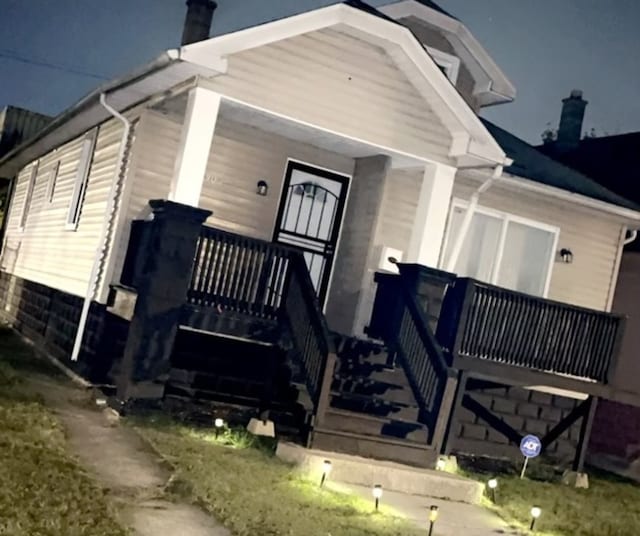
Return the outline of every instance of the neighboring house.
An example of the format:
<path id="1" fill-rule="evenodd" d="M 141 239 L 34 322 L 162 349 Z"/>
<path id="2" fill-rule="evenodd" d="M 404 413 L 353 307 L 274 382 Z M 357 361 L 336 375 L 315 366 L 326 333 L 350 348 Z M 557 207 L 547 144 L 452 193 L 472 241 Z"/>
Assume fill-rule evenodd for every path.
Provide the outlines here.
<path id="1" fill-rule="evenodd" d="M 640 249 L 640 242 L 634 229 L 630 227 L 626 246 L 622 256 L 612 310 L 629 316 L 620 354 L 615 381 L 620 390 L 617 397 L 618 402 L 604 402 L 598 411 L 591 443 L 593 452 L 614 456 L 629 463 L 640 459 Z M 640 142 L 640 132 L 594 137 L 582 137 L 583 121 L 587 104 L 580 91 L 575 90 L 564 100 L 557 136 L 548 139 L 538 150 L 591 177 L 610 190 L 636 203 L 640 203 L 640 172 L 636 163 Z"/>
<path id="2" fill-rule="evenodd" d="M 10 151 L 10 150 L 24 142 L 43 128 L 51 121 L 51 117 L 14 106 L 5 106 L 0 112 L 0 158 Z"/>
<path id="3" fill-rule="evenodd" d="M 52 118 L 41 114 L 13 106 L 5 106 L 0 112 L 0 158 L 40 130 L 50 122 Z M 9 177 L 0 176 L 0 241 L 4 235 L 5 222 L 4 215 L 7 204 L 8 205 L 11 192 L 12 183 Z"/>
<path id="4" fill-rule="evenodd" d="M 2 257 L 0 292 L 6 314 L 27 336 L 93 381 L 117 383 L 119 399 L 187 395 L 258 406 L 306 433 L 310 446 L 432 466 L 438 454 L 452 451 L 514 456 L 525 432 L 542 436 L 546 454 L 571 460 L 580 471 L 597 399 L 614 397 L 615 360 L 623 319 L 609 313 L 626 229 L 640 227 L 640 208 L 477 117 L 481 107 L 512 101 L 515 89 L 463 24 L 429 2 L 401 1 L 377 10 L 353 0 L 207 40 L 213 2 L 190 0 L 184 46 L 86 96 L 33 138 L 0 161 L 0 172 L 18 176 Z"/>

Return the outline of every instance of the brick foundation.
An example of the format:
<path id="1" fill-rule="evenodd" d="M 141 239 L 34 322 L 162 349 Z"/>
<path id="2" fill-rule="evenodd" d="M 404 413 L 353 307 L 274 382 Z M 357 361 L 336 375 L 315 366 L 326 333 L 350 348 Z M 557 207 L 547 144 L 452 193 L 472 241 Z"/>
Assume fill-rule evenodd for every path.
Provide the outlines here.
<path id="1" fill-rule="evenodd" d="M 604 454 L 617 457 L 628 461 L 632 461 L 640 457 L 640 408 L 611 401 L 602 400 L 599 405 L 596 412 L 589 447 L 590 454 Z"/>
<path id="2" fill-rule="evenodd" d="M 83 299 L 56 289 L 17 277 L 5 272 L 0 272 L 0 314 L 10 322 L 16 330 L 32 341 L 41 349 L 63 362 L 82 376 L 95 383 L 111 383 L 110 372 L 114 363 L 121 357 L 128 330 L 127 322 L 108 313 L 105 305 L 93 302 L 90 308 L 82 347 L 77 363 L 70 360 L 82 308 Z"/>
<path id="3" fill-rule="evenodd" d="M 576 407 L 581 401 L 517 387 L 498 387 L 470 391 L 469 395 L 523 435 L 530 434 L 542 437 L 546 434 Z M 470 411 L 463 407 L 460 411 L 460 415 L 452 451 L 467 454 L 505 458 L 516 460 L 522 459 L 518 445 L 510 441 Z M 556 461 L 565 463 L 571 461 L 575 455 L 580 431 L 580 419 L 544 451 L 545 456 Z"/>

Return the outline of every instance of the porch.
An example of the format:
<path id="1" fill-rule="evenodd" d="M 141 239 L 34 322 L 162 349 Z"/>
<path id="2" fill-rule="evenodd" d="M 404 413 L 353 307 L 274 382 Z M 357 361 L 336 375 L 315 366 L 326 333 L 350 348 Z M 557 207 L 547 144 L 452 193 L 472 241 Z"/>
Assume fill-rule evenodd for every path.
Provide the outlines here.
<path id="1" fill-rule="evenodd" d="M 613 373 L 623 318 L 530 296 L 414 265 L 400 265 L 400 275 L 379 274 L 377 295 L 366 341 L 329 330 L 303 252 L 293 248 L 201 225 L 207 212 L 169 202 L 152 202 L 154 220 L 135 223 L 121 285 L 137 295 L 123 365 L 122 397 L 144 396 L 152 385 L 156 396 L 176 394 L 253 405 L 261 414 L 299 427 L 310 446 L 403 462 L 418 466 L 433 466 L 438 455 L 490 445 L 488 439 L 500 436 L 498 454 L 512 453 L 525 432 L 537 431 L 549 452 L 562 436 L 574 443 L 573 468 L 581 470 L 596 400 L 607 395 L 608 381 Z M 223 348 L 222 341 L 241 341 L 261 350 L 250 363 L 241 352 Z M 506 412 L 510 403 L 502 391 L 520 396 L 521 405 Z M 242 387 L 241 391 L 220 380 L 233 375 Z M 189 361 L 179 357 L 189 352 L 198 357 Z M 488 395 L 507 400 L 502 406 Z M 487 428 L 481 438 L 479 422 Z M 465 430 L 478 436 L 468 439 Z"/>

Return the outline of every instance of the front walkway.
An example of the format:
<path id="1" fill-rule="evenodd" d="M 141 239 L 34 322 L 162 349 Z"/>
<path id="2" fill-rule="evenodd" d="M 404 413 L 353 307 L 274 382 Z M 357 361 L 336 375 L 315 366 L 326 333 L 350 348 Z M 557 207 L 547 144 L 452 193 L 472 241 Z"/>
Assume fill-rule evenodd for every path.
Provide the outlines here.
<path id="1" fill-rule="evenodd" d="M 494 514 L 483 508 L 475 505 L 430 498 L 391 491 L 384 491 L 382 499 L 385 505 L 394 509 L 398 514 L 411 520 L 418 526 L 426 530 L 428 526 L 429 512 L 431 505 L 438 505 L 439 513 L 434 529 L 434 535 L 439 536 L 493 536 L 497 534 L 512 535 L 521 535 L 519 531 L 509 527 L 509 525 Z M 335 486 L 338 490 L 357 494 L 366 499 L 371 501 L 371 487 L 341 484 Z"/>
<path id="2" fill-rule="evenodd" d="M 98 484 L 109 490 L 110 497 L 118 507 L 123 525 L 132 529 L 135 536 L 229 536 L 229 532 L 218 524 L 209 516 L 195 506 L 174 500 L 168 501 L 165 497 L 165 489 L 171 473 L 133 430 L 116 424 L 114 416 L 108 410 L 101 412 L 90 405 L 92 401 L 87 392 L 68 384 L 63 384 L 41 376 L 29 380 L 33 389 L 43 397 L 47 405 L 55 411 L 66 428 L 70 451 L 78 457 L 83 465 L 94 477 Z"/>

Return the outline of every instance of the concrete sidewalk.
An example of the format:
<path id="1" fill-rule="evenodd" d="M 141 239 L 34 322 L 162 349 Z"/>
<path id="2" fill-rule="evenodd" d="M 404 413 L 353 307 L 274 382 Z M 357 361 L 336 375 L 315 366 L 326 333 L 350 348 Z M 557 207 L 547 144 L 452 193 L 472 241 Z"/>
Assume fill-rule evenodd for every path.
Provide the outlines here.
<path id="1" fill-rule="evenodd" d="M 394 510 L 397 515 L 409 519 L 422 529 L 428 529 L 429 510 L 431 505 L 437 505 L 439 509 L 439 516 L 434 528 L 433 536 L 496 536 L 497 534 L 520 535 L 520 531 L 511 528 L 502 520 L 494 514 L 479 506 L 389 491 L 384 491 L 380 503 Z M 372 491 L 370 487 L 343 484 L 332 482 L 330 488 L 340 491 L 354 493 L 371 502 L 373 507 Z"/>
<path id="2" fill-rule="evenodd" d="M 69 384 L 62 384 L 44 377 L 33 377 L 29 382 L 32 389 L 43 397 L 47 405 L 55 411 L 65 427 L 71 452 L 78 457 L 83 466 L 90 472 L 100 486 L 108 490 L 111 499 L 117 507 L 121 524 L 129 528 L 135 536 L 230 536 L 230 533 L 202 510 L 188 503 L 164 498 L 166 486 L 171 475 L 170 471 L 133 430 L 115 424 L 116 417 L 109 417 L 108 410 L 104 413 L 90 407 L 92 400 L 88 393 Z"/>

